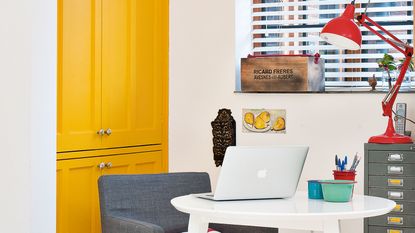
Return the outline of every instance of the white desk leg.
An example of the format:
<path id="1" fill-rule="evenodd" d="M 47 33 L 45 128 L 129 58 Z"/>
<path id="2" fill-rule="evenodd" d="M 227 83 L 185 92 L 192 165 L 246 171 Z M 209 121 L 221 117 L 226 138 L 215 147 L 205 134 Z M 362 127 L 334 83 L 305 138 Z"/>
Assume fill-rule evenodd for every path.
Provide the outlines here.
<path id="1" fill-rule="evenodd" d="M 203 221 L 203 219 L 198 216 L 192 215 L 190 215 L 188 229 L 188 233 L 207 233 L 208 227 L 208 222 Z"/>
<path id="2" fill-rule="evenodd" d="M 323 233 L 340 233 L 340 221 L 336 220 L 332 220 L 330 221 L 324 221 L 323 226 Z"/>

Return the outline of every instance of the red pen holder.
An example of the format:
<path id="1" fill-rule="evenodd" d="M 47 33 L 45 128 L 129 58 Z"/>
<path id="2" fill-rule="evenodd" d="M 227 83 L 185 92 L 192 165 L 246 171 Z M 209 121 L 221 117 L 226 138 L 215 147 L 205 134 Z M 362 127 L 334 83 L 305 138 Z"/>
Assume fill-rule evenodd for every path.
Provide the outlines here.
<path id="1" fill-rule="evenodd" d="M 333 175 L 335 180 L 346 180 L 355 181 L 356 171 L 341 171 L 333 170 Z"/>

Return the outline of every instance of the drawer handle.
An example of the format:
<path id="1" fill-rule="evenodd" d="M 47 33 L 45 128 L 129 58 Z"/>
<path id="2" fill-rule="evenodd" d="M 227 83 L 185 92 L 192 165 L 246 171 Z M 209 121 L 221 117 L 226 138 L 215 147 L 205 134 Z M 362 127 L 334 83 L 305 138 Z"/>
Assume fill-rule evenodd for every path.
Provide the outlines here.
<path id="1" fill-rule="evenodd" d="M 388 198 L 391 199 L 403 199 L 403 192 L 392 191 L 388 191 Z"/>
<path id="2" fill-rule="evenodd" d="M 101 170 L 104 168 L 105 168 L 105 164 L 106 163 L 102 162 L 96 166 Z"/>
<path id="3" fill-rule="evenodd" d="M 388 217 L 387 220 L 389 225 L 403 225 L 403 218 L 401 217 Z"/>
<path id="4" fill-rule="evenodd" d="M 97 131 L 97 134 L 101 136 L 103 136 L 105 132 L 104 129 L 99 129 L 101 130 Z"/>
<path id="5" fill-rule="evenodd" d="M 396 205 L 392 211 L 394 212 L 398 212 L 402 213 L 404 211 L 403 206 L 404 208 L 403 204 L 396 204 Z"/>
<path id="6" fill-rule="evenodd" d="M 388 161 L 403 161 L 403 154 L 399 154 L 395 153 L 394 154 L 390 153 L 388 156 Z"/>
<path id="7" fill-rule="evenodd" d="M 403 233 L 403 231 L 401 230 L 392 229 L 388 229 L 387 232 L 388 233 Z"/>
<path id="8" fill-rule="evenodd" d="M 388 174 L 403 174 L 403 166 L 388 166 L 387 171 L 388 169 Z"/>
<path id="9" fill-rule="evenodd" d="M 404 182 L 403 179 L 388 179 L 388 186 L 397 187 L 403 187 Z"/>
<path id="10" fill-rule="evenodd" d="M 109 137 L 112 133 L 112 130 L 109 128 L 105 131 L 105 135 L 106 133 Z"/>

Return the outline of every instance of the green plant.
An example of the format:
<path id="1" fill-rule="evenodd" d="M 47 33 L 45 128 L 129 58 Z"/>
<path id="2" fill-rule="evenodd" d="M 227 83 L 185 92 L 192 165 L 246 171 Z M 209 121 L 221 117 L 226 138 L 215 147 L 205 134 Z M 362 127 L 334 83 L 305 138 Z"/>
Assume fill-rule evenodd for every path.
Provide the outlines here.
<path id="1" fill-rule="evenodd" d="M 412 59 L 411 60 L 409 64 L 408 69 L 410 71 L 414 71 L 414 63 Z M 398 66 L 399 70 L 401 68 L 405 60 L 406 59 L 400 59 L 399 62 L 400 60 L 400 64 Z"/>
<path id="2" fill-rule="evenodd" d="M 378 62 L 379 67 L 386 71 L 388 75 L 388 82 L 389 90 L 392 86 L 392 78 L 390 72 L 397 69 L 398 68 L 394 61 L 394 57 L 392 55 L 385 53 L 382 59 L 381 58 Z"/>

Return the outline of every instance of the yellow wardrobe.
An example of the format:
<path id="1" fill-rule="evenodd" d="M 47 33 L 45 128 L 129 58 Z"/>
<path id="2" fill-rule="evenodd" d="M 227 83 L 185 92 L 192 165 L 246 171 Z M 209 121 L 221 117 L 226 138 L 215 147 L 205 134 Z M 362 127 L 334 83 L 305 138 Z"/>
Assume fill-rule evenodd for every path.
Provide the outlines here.
<path id="1" fill-rule="evenodd" d="M 58 0 L 58 81 L 57 184 L 57 233 L 100 233 L 99 206 L 97 180 L 103 174 L 159 173 L 167 170 L 168 78 L 168 0 Z"/>

